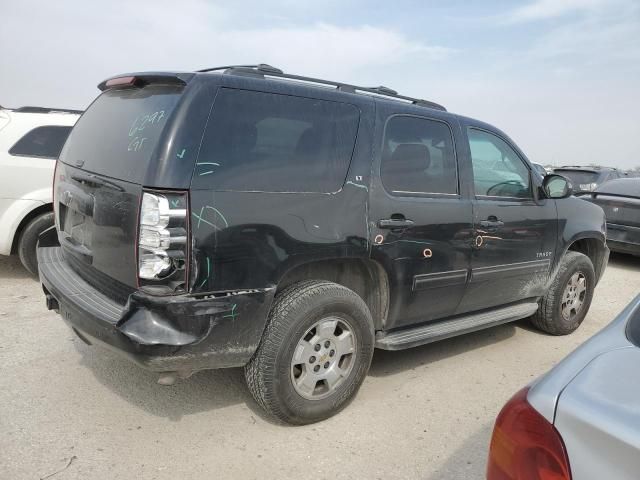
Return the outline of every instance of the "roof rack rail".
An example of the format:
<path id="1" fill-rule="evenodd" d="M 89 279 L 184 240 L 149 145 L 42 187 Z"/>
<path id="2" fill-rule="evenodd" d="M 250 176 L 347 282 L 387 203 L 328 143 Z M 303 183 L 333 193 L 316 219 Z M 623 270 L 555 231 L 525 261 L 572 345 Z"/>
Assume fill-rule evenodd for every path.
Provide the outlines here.
<path id="1" fill-rule="evenodd" d="M 57 112 L 78 114 L 82 114 L 84 112 L 81 110 L 70 109 L 60 108 L 54 108 L 31 106 L 24 106 L 12 110 L 15 112 L 26 113 L 48 113 Z"/>
<path id="2" fill-rule="evenodd" d="M 327 80 L 285 73 L 280 69 L 267 64 L 258 64 L 254 65 L 233 65 L 201 69 L 195 72 L 202 73 L 211 72 L 223 70 L 225 74 L 249 75 L 263 78 L 265 76 L 294 80 L 309 83 L 334 86 L 337 90 L 349 93 L 356 93 L 363 92 L 406 101 L 416 105 L 443 111 L 447 111 L 445 107 L 434 102 L 398 94 L 398 92 L 390 88 L 384 86 L 372 87 L 365 87 Z"/>

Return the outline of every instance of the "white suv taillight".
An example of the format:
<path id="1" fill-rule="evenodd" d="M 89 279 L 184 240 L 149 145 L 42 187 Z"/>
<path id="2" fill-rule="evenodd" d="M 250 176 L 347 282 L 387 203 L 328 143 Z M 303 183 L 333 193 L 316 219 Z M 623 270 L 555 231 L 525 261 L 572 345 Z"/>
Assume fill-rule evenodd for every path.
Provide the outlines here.
<path id="1" fill-rule="evenodd" d="M 187 198 L 186 193 L 167 192 L 144 192 L 141 203 L 139 232 L 138 239 L 138 273 L 140 288 L 155 293 L 177 293 L 186 290 L 187 227 Z"/>

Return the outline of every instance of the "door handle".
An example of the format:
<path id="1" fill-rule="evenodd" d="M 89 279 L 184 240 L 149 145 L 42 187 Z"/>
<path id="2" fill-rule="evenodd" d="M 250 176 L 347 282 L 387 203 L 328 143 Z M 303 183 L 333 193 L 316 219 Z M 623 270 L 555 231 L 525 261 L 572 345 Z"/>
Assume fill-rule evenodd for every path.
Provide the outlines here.
<path id="1" fill-rule="evenodd" d="M 378 227 L 383 229 L 387 229 L 406 228 L 413 226 L 415 222 L 412 220 L 404 218 L 389 218 L 387 219 L 380 219 L 378 222 Z"/>
<path id="2" fill-rule="evenodd" d="M 493 216 L 485 220 L 479 222 L 480 226 L 484 228 L 494 228 L 492 229 L 498 228 L 504 226 L 504 222 L 500 220 Z"/>

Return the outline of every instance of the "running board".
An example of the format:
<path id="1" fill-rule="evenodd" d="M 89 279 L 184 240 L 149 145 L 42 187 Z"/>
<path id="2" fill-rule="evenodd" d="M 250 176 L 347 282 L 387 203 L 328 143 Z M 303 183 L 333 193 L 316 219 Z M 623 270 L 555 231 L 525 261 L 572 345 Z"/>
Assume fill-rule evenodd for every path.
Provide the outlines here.
<path id="1" fill-rule="evenodd" d="M 465 315 L 451 319 L 389 333 L 383 332 L 377 332 L 375 347 L 386 350 L 397 350 L 409 348 L 441 340 L 462 334 L 525 318 L 535 313 L 538 308 L 538 303 L 533 302 L 529 303 L 523 303 L 485 312 Z"/>

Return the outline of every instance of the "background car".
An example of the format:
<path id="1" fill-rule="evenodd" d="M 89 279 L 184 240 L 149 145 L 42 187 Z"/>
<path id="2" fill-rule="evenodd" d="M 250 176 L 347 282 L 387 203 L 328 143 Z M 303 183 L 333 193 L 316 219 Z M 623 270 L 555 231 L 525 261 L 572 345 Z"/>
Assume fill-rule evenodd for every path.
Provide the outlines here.
<path id="1" fill-rule="evenodd" d="M 640 368 L 640 294 L 625 309 L 611 324 L 573 352 L 547 374 L 516 394 L 504 407 L 497 417 L 490 446 L 487 474 L 487 480 L 530 479 L 578 480 L 593 479 L 607 479 L 626 480 L 637 479 L 640 466 L 640 385 L 636 374 Z"/>
<path id="2" fill-rule="evenodd" d="M 36 107 L 22 107 L 15 109 L 0 108 L 0 201 L 0 255 L 18 254 L 22 263 L 31 274 L 37 274 L 36 246 L 38 235 L 53 224 L 52 193 L 53 172 L 55 167 L 55 162 L 73 126 L 80 115 L 81 111 Z"/>
<path id="3" fill-rule="evenodd" d="M 572 182 L 574 194 L 579 194 L 593 191 L 599 185 L 607 181 L 623 177 L 626 175 L 615 168 L 607 167 L 592 167 L 570 166 L 564 166 L 554 169 L 553 173 L 565 176 Z"/>
<path id="4" fill-rule="evenodd" d="M 536 171 L 543 177 L 544 177 L 549 173 L 545 168 L 545 167 L 540 164 L 536 163 L 532 163 L 532 165 L 535 171 Z"/>
<path id="5" fill-rule="evenodd" d="M 612 251 L 640 255 L 640 178 L 623 178 L 609 181 L 599 186 L 589 195 L 580 197 L 598 205 L 605 211 L 607 226 L 607 243 Z"/>

